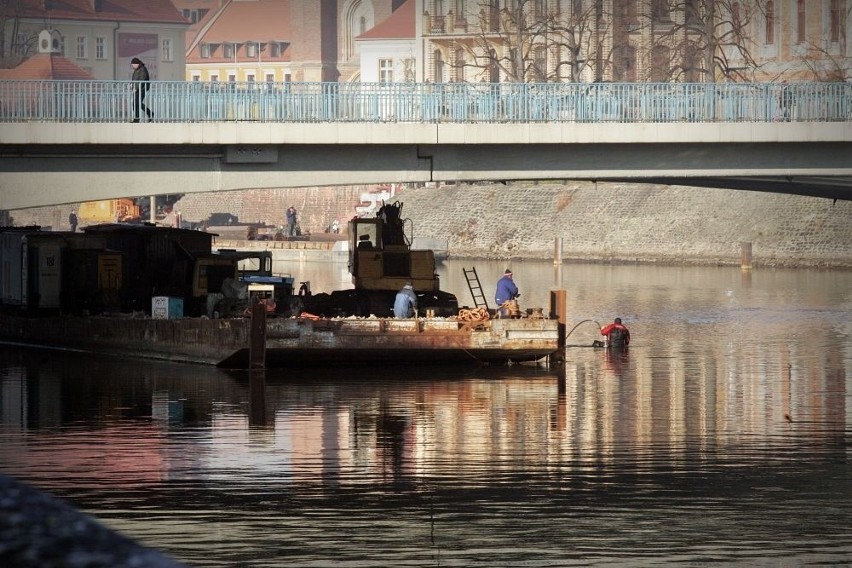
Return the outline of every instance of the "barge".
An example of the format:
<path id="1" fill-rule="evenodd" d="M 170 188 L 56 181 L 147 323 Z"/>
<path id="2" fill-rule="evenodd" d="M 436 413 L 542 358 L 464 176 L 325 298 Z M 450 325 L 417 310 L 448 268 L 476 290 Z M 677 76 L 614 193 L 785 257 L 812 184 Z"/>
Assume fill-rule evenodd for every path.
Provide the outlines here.
<path id="1" fill-rule="evenodd" d="M 354 287 L 313 294 L 306 283 L 294 294 L 292 276 L 273 275 L 270 252 L 222 249 L 212 252 L 212 233 L 143 225 L 112 224 L 87 227 L 83 233 L 42 231 L 38 228 L 0 228 L 0 340 L 12 344 L 243 368 L 263 362 L 266 366 L 473 362 L 496 363 L 536 361 L 559 350 L 559 320 L 542 316 L 542 308 L 529 310 L 526 317 L 494 318 L 498 310 L 489 310 L 479 284 L 468 283 L 477 306 L 472 310 L 459 306 L 456 296 L 440 288 L 433 251 L 413 249 L 401 214 L 402 204 L 384 205 L 374 219 L 354 218 L 349 222 L 349 269 Z M 413 287 L 421 317 L 394 319 L 393 300 L 402 286 Z M 248 317 L 261 302 L 264 324 Z"/>
<path id="2" fill-rule="evenodd" d="M 502 364 L 543 359 L 558 351 L 558 328 L 556 319 L 494 319 L 476 322 L 465 322 L 450 318 L 419 318 L 405 319 L 349 318 L 267 318 L 265 333 L 265 362 L 268 367 L 297 366 L 344 366 L 398 364 L 477 363 Z M 214 365 L 225 368 L 248 368 L 251 318 L 209 319 L 205 318 L 154 319 L 146 317 L 98 316 L 52 316 L 34 317 L 2 315 L 0 319 L 0 340 L 6 344 L 76 351 L 125 357 L 134 357 Z"/>

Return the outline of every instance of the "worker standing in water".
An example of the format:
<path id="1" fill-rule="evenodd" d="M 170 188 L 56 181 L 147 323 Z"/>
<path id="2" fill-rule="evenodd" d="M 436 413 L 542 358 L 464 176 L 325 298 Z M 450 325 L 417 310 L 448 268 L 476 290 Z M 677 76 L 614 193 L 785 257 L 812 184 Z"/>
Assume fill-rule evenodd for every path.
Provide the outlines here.
<path id="1" fill-rule="evenodd" d="M 630 342 L 630 333 L 627 327 L 622 324 L 622 320 L 619 318 L 615 318 L 613 323 L 607 325 L 601 328 L 601 334 L 607 337 L 608 347 L 623 348 L 628 346 Z"/>

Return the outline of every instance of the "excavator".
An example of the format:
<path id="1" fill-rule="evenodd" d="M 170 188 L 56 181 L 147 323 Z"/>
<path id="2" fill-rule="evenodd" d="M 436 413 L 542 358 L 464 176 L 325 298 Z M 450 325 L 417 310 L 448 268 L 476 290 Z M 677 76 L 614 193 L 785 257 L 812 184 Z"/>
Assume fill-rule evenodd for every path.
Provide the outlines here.
<path id="1" fill-rule="evenodd" d="M 384 203 L 373 218 L 353 218 L 349 223 L 349 260 L 348 265 L 354 288 L 327 293 L 311 294 L 309 290 L 300 292 L 300 298 L 306 312 L 319 316 L 334 317 L 361 316 L 393 317 L 393 305 L 396 294 L 406 283 L 411 283 L 418 298 L 418 311 L 433 310 L 436 316 L 445 317 L 458 315 L 458 301 L 454 295 L 441 290 L 433 250 L 412 250 L 411 241 L 405 231 L 405 222 L 402 217 L 402 202 L 389 203 Z"/>

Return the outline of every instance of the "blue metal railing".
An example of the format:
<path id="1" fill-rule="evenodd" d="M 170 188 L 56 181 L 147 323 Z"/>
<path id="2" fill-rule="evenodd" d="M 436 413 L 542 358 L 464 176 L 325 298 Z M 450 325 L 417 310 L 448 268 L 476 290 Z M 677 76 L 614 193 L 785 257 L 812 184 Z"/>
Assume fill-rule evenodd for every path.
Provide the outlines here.
<path id="1" fill-rule="evenodd" d="M 703 122 L 852 121 L 852 83 L 799 83 L 787 85 L 776 83 L 600 83 L 490 84 L 449 83 L 445 84 L 309 83 L 218 83 L 154 81 L 144 101 L 155 113 L 154 121 L 179 123 L 237 121 L 311 123 L 315 122 L 478 123 L 594 122 L 633 123 Z M 53 122 L 127 122 L 133 118 L 132 81 L 0 81 L 0 122 L 48 121 Z"/>

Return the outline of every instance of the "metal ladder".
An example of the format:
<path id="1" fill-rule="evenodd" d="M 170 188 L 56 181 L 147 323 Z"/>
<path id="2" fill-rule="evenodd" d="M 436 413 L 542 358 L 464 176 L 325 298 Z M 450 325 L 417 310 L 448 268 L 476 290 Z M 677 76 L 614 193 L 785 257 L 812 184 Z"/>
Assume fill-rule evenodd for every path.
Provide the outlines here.
<path id="1" fill-rule="evenodd" d="M 483 292 L 479 278 L 474 266 L 470 269 L 463 268 L 463 271 L 476 308 L 481 307 L 488 309 L 487 301 Z"/>

